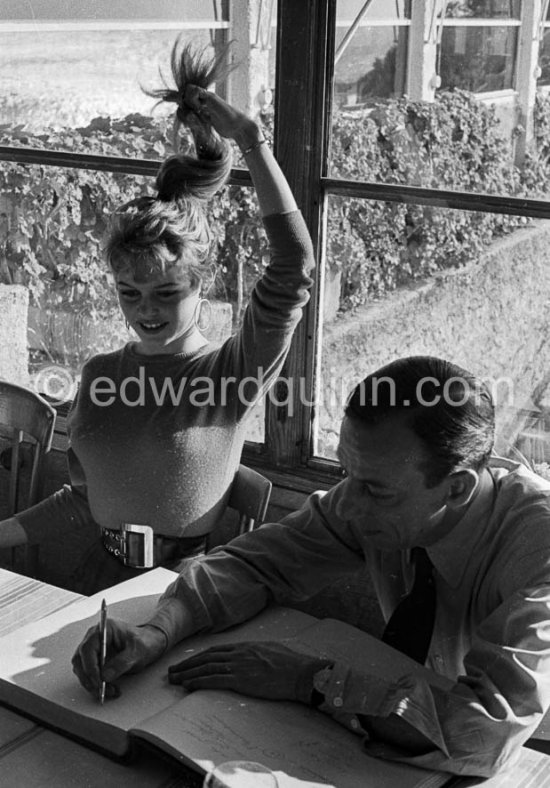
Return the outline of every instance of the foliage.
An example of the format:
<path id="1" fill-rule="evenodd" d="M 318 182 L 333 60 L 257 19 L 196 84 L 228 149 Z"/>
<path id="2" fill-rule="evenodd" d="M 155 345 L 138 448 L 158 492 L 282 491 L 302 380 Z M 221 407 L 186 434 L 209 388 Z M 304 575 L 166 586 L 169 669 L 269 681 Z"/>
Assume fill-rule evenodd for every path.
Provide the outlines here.
<path id="1" fill-rule="evenodd" d="M 67 302 L 87 308 L 90 314 L 110 315 L 115 307 L 109 272 L 102 261 L 101 244 L 113 208 L 136 196 L 145 189 L 144 178 L 83 169 L 57 168 L 39 165 L 5 164 L 0 175 L 0 206 L 5 230 L 1 242 L 1 280 L 26 284 L 35 303 L 47 292 L 49 302 Z M 165 155 L 167 141 L 165 129 L 151 127 L 148 120 L 136 114 L 116 123 L 104 118 L 96 118 L 87 128 L 31 135 L 21 128 L 0 130 L 0 144 L 108 155 L 156 157 Z"/>
<path id="2" fill-rule="evenodd" d="M 538 160 L 528 157 L 522 171 L 514 166 L 512 146 L 499 134 L 498 121 L 492 108 L 480 103 L 463 91 L 441 93 L 434 103 L 414 102 L 406 98 L 386 101 L 363 113 L 342 113 L 333 119 L 332 176 L 374 182 L 398 183 L 410 186 L 520 196 L 547 189 L 549 181 L 547 172 Z M 524 218 L 495 214 L 453 211 L 410 203 L 387 203 L 337 197 L 332 199 L 329 221 L 328 250 L 329 264 L 342 270 L 344 304 L 353 306 L 386 292 L 449 268 L 457 268 L 475 260 L 492 240 L 526 223 Z"/>
<path id="3" fill-rule="evenodd" d="M 514 167 L 512 145 L 501 136 L 494 110 L 459 90 L 439 95 L 434 103 L 395 99 L 378 103 L 369 110 L 335 114 L 332 131 L 331 176 L 347 179 L 516 196 L 546 193 L 549 183 L 548 144 L 550 125 L 550 100 L 538 100 L 535 118 L 540 155 L 528 157 L 522 170 Z M 102 260 L 101 243 L 110 215 L 115 207 L 152 187 L 152 179 L 98 171 L 5 163 L 0 172 L 0 281 L 26 283 L 35 301 L 69 303 L 75 312 L 108 318 L 118 309 L 109 274 Z M 330 199 L 327 248 L 328 266 L 342 273 L 342 303 L 345 309 L 443 270 L 474 262 L 489 242 L 527 221 L 513 216 L 449 210 L 406 203 L 376 201 L 335 196 Z M 231 186 L 209 204 L 209 217 L 215 240 L 211 267 L 215 275 L 208 295 L 234 302 L 237 315 L 255 279 L 267 263 L 267 247 L 252 188 Z M 98 117 L 85 128 L 33 135 L 20 128 L 0 127 L 0 144 L 162 160 L 171 150 L 169 121 L 135 114 L 118 121 Z M 267 134 L 271 134 L 271 121 L 265 118 Z"/>
<path id="4" fill-rule="evenodd" d="M 152 179 L 92 170 L 6 164 L 0 173 L 0 217 L 3 231 L 0 243 L 0 282 L 27 284 L 33 301 L 49 305 L 62 302 L 73 310 L 104 318 L 111 317 L 118 309 L 110 273 L 103 261 L 102 242 L 112 211 L 118 206 L 153 187 Z M 214 283 L 208 294 L 238 300 L 237 294 L 248 290 L 266 257 L 266 245 L 251 188 L 229 187 L 209 207 L 211 227 L 214 239 Z M 107 118 L 96 118 L 85 128 L 31 135 L 22 128 L 0 128 L 0 144 L 108 155 L 161 160 L 171 152 L 169 123 L 165 120 L 154 120 L 135 113 L 117 122 Z"/>

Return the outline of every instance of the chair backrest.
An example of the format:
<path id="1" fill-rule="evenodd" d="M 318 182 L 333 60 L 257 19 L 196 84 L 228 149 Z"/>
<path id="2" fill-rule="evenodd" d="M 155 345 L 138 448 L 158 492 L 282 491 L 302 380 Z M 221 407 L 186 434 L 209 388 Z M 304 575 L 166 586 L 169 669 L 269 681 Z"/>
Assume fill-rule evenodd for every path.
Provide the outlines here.
<path id="1" fill-rule="evenodd" d="M 240 464 L 231 488 L 227 505 L 239 513 L 238 535 L 242 534 L 252 530 L 263 522 L 265 518 L 273 484 L 260 473 Z"/>
<path id="2" fill-rule="evenodd" d="M 241 464 L 236 474 L 230 490 L 226 511 L 214 529 L 208 534 L 206 542 L 206 553 L 214 548 L 227 543 L 238 536 L 252 530 L 261 524 L 265 518 L 272 487 L 271 482 L 259 473 Z M 235 510 L 239 516 L 235 525 L 235 517 L 228 510 Z"/>
<path id="3" fill-rule="evenodd" d="M 39 499 L 42 491 L 45 455 L 50 450 L 55 422 L 56 413 L 53 407 L 34 391 L 0 379 L 0 435 L 7 439 L 5 458 L 3 464 L 9 471 L 8 511 L 3 516 L 9 516 L 36 503 Z M 28 446 L 31 459 L 26 496 L 21 491 L 21 468 L 23 459 L 21 449 L 23 442 Z"/>

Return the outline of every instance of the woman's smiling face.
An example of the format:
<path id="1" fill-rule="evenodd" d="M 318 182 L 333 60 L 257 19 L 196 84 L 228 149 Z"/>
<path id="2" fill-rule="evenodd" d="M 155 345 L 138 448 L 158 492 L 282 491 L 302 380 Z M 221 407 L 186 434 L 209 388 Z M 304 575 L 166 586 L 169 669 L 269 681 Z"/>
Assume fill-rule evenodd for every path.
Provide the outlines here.
<path id="1" fill-rule="evenodd" d="M 138 351 L 146 355 L 183 352 L 190 349 L 200 335 L 195 322 L 195 313 L 199 299 L 200 285 L 187 268 L 180 265 L 174 265 L 164 272 L 155 273 L 146 279 L 137 280 L 131 270 L 125 269 L 116 274 L 115 278 L 120 306 L 127 321 L 139 338 Z"/>

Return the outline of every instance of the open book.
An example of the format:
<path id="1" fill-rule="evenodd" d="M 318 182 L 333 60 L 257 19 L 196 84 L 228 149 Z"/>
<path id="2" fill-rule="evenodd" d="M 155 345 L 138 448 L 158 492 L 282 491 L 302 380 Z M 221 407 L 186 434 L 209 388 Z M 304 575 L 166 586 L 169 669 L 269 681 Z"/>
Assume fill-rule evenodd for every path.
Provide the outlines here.
<path id="1" fill-rule="evenodd" d="M 142 624 L 150 616 L 160 595 L 176 575 L 168 570 L 158 569 L 89 598 L 82 598 L 44 618 L 21 627 L 0 639 L 0 701 L 84 742 L 119 757 L 129 753 L 136 742 L 147 742 L 201 773 L 209 770 L 214 764 L 230 760 L 253 760 L 270 767 L 277 775 L 281 788 L 369 788 L 433 788 L 445 784 L 451 777 L 369 757 L 362 749 L 361 739 L 323 713 L 299 703 L 265 701 L 216 690 L 187 693 L 180 687 L 167 684 L 167 667 L 190 654 L 215 643 L 242 640 L 282 640 L 305 652 L 345 658 L 352 664 L 368 665 L 369 671 L 398 676 L 410 670 L 424 672 L 423 668 L 369 635 L 340 622 L 327 619 L 320 621 L 304 613 L 284 608 L 269 609 L 251 621 L 220 634 L 199 636 L 186 640 L 142 673 L 120 679 L 121 697 L 101 705 L 80 686 L 71 669 L 70 658 L 88 628 L 97 623 L 101 599 L 106 597 L 111 617 Z"/>

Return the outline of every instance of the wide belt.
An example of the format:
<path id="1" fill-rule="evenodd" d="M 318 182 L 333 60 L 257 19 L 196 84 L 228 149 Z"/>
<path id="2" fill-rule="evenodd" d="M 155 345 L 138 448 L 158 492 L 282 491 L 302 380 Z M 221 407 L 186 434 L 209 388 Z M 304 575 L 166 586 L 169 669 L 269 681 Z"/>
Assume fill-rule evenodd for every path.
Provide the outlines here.
<path id="1" fill-rule="evenodd" d="M 104 548 L 112 555 L 125 565 L 136 569 L 148 569 L 174 562 L 181 558 L 199 553 L 205 550 L 206 536 L 186 537 L 177 538 L 156 534 L 150 526 L 134 524 L 122 524 L 121 530 L 102 528 L 101 538 Z"/>

